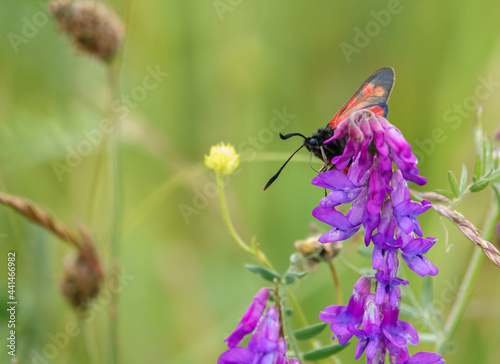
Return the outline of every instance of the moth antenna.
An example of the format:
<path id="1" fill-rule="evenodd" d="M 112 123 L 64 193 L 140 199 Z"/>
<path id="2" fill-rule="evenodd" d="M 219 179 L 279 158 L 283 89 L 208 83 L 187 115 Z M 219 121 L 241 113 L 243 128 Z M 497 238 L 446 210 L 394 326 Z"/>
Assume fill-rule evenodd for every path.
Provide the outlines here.
<path id="1" fill-rule="evenodd" d="M 303 139 L 307 139 L 303 134 L 299 133 L 291 133 L 284 135 L 280 133 L 280 135 L 279 133 L 281 139 L 284 140 L 288 139 L 294 136 L 299 136 L 303 138 Z"/>
<path id="2" fill-rule="evenodd" d="M 265 191 L 278 177 L 286 165 L 291 159 L 304 145 L 301 145 L 297 150 L 293 152 L 293 153 L 286 161 L 278 171 L 266 184 L 263 190 Z M 299 133 L 295 133 L 293 134 L 297 134 Z M 290 135 L 289 133 L 288 135 Z M 281 137 L 281 134 L 280 135 Z M 283 140 L 283 137 L 282 138 Z"/>

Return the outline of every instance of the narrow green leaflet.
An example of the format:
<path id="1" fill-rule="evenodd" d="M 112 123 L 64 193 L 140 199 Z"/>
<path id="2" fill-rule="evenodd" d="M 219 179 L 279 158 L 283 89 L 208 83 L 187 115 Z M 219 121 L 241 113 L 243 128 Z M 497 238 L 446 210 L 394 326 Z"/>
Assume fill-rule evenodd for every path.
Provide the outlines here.
<path id="1" fill-rule="evenodd" d="M 341 351 L 347 347 L 348 345 L 349 347 L 350 342 L 347 343 L 347 344 L 343 346 L 338 344 L 336 344 L 325 347 L 318 349 L 313 350 L 308 352 L 303 355 L 303 359 L 305 360 L 312 361 L 318 361 L 325 358 L 329 357 Z"/>
<path id="2" fill-rule="evenodd" d="M 485 151 L 484 153 L 485 157 L 484 162 L 483 175 L 485 175 L 487 170 L 488 171 L 492 169 L 493 161 L 492 155 L 493 151 L 493 146 L 489 139 L 485 139 L 484 144 Z"/>
<path id="3" fill-rule="evenodd" d="M 473 180 L 474 182 L 480 179 L 481 175 L 482 164 L 481 159 L 479 155 L 477 155 L 474 167 L 474 176 Z"/>
<path id="4" fill-rule="evenodd" d="M 294 335 L 297 340 L 307 340 L 319 334 L 327 325 L 328 324 L 323 322 L 321 323 L 315 324 L 298 330 L 294 332 Z"/>
<path id="5" fill-rule="evenodd" d="M 460 193 L 460 196 L 463 196 L 466 190 L 467 186 L 467 168 L 464 163 L 463 165 L 462 163 L 462 172 L 460 180 L 460 185 L 459 189 Z"/>
<path id="6" fill-rule="evenodd" d="M 263 278 L 268 281 L 273 282 L 275 278 L 279 280 L 281 279 L 280 275 L 277 273 L 267 268 L 262 267 L 253 265 L 247 265 L 249 264 L 245 265 L 245 268 L 251 272 L 259 275 Z"/>
<path id="7" fill-rule="evenodd" d="M 489 182 L 489 180 L 478 180 L 477 182 L 473 183 L 470 187 L 470 191 L 473 192 L 478 192 L 484 189 L 488 186 Z"/>
<path id="8" fill-rule="evenodd" d="M 452 194 L 455 196 L 453 197 L 459 197 L 459 190 L 457 181 L 453 173 L 454 172 L 448 171 L 448 180 Z"/>

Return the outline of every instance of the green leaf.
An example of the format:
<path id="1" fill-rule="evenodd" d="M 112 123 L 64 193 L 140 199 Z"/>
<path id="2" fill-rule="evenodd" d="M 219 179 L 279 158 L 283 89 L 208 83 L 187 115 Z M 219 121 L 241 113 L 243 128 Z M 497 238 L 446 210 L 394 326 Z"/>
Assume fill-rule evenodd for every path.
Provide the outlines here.
<path id="1" fill-rule="evenodd" d="M 457 181 L 453 173 L 454 172 L 448 171 L 448 180 L 452 194 L 455 196 L 453 197 L 459 197 L 459 190 Z"/>
<path id="2" fill-rule="evenodd" d="M 491 170 L 492 166 L 493 159 L 492 156 L 493 150 L 492 143 L 487 139 L 485 139 L 484 143 L 484 150 L 485 148 L 484 155 L 485 157 L 483 163 L 484 167 L 483 168 L 483 177 L 486 173 L 486 171 Z"/>
<path id="3" fill-rule="evenodd" d="M 470 191 L 473 192 L 478 192 L 484 189 L 488 186 L 489 182 L 489 180 L 478 180 L 477 182 L 473 183 L 470 187 Z"/>
<path id="4" fill-rule="evenodd" d="M 500 169 L 497 169 L 490 175 L 488 179 L 489 179 L 490 183 L 495 184 L 499 182 L 500 182 Z"/>
<path id="5" fill-rule="evenodd" d="M 350 342 L 346 343 L 348 344 L 341 346 L 343 345 L 336 344 L 325 347 L 324 347 L 307 352 L 303 355 L 303 359 L 305 360 L 312 361 L 318 361 L 325 358 L 329 357 L 341 351 L 347 347 L 348 345 L 349 347 Z"/>
<path id="6" fill-rule="evenodd" d="M 429 276 L 425 276 L 424 279 L 422 291 L 421 296 L 421 303 L 422 307 L 426 310 L 428 310 L 432 307 L 433 295 L 433 289 L 432 280 Z"/>
<path id="7" fill-rule="evenodd" d="M 477 155 L 474 167 L 474 174 L 475 180 L 479 180 L 481 176 L 482 163 L 481 159 L 479 155 Z"/>
<path id="8" fill-rule="evenodd" d="M 245 268 L 251 272 L 259 275 L 263 278 L 268 281 L 273 282 L 275 278 L 279 280 L 281 279 L 280 275 L 277 273 L 267 268 L 262 267 L 253 265 L 247 265 L 249 264 L 245 265 Z"/>
<path id="9" fill-rule="evenodd" d="M 291 284 L 295 281 L 296 278 L 302 278 L 309 272 L 287 272 L 285 276 L 285 280 L 286 284 L 290 285 Z"/>
<path id="10" fill-rule="evenodd" d="M 327 325 L 328 324 L 323 322 L 321 323 L 315 324 L 298 330 L 294 332 L 294 335 L 297 340 L 306 340 L 311 338 L 319 334 Z"/>
<path id="11" fill-rule="evenodd" d="M 463 196 L 467 187 L 467 168 L 464 163 L 463 165 L 462 163 L 462 172 L 460 180 L 460 185 L 459 189 L 460 193 L 460 196 Z"/>
<path id="12" fill-rule="evenodd" d="M 450 199 L 453 199 L 454 198 L 453 194 L 448 191 L 440 189 L 436 189 L 435 192 L 440 194 Z"/>

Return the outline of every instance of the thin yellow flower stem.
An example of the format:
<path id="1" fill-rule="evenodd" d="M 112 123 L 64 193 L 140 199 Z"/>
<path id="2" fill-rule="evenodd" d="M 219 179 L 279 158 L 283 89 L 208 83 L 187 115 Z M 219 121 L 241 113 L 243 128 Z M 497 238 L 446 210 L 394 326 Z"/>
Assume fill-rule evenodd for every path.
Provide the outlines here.
<path id="1" fill-rule="evenodd" d="M 253 248 L 246 244 L 243 240 L 239 235 L 233 225 L 229 215 L 227 204 L 224 191 L 223 173 L 221 172 L 216 173 L 217 177 L 217 182 L 219 198 L 223 219 L 228 229 L 231 236 L 236 243 L 241 248 L 246 252 L 252 255 L 258 259 L 263 265 L 270 269 L 274 271 L 275 270 L 271 263 L 268 260 L 266 256 L 263 252 L 259 250 L 257 245 Z"/>
<path id="2" fill-rule="evenodd" d="M 343 304 L 343 300 L 341 287 L 339 278 L 332 260 L 327 260 L 328 265 L 331 273 L 334 285 L 336 296 L 337 305 L 341 305 Z"/>

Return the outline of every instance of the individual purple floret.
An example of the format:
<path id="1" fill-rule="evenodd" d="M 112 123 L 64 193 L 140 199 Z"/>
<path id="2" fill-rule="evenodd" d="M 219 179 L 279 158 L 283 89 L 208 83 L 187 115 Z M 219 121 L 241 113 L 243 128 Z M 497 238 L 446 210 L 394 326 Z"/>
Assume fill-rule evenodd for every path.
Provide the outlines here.
<path id="1" fill-rule="evenodd" d="M 403 244 L 401 251 L 401 256 L 411 270 L 421 276 L 429 275 L 434 276 L 438 274 L 439 272 L 438 268 L 424 256 L 436 242 L 436 238 L 429 237 L 427 238 L 414 238 Z"/>
<path id="2" fill-rule="evenodd" d="M 320 319 L 330 324 L 330 328 L 334 335 L 332 339 L 335 339 L 335 334 L 338 338 L 338 340 L 341 345 L 345 345 L 350 340 L 353 335 L 353 333 L 347 329 L 350 324 L 356 329 L 361 325 L 365 309 L 366 300 L 370 292 L 371 282 L 371 278 L 367 277 L 361 277 L 355 285 L 348 304 L 347 306 L 338 306 L 334 305 L 326 307 L 319 315 Z"/>
<path id="3" fill-rule="evenodd" d="M 373 294 L 369 294 L 367 298 L 362 323 L 362 329 L 356 329 L 354 325 L 350 324 L 347 329 L 359 339 L 360 339 L 356 349 L 355 360 L 359 359 L 365 350 L 367 358 L 373 358 L 376 354 L 381 338 L 382 331 L 380 327 L 381 323 L 381 314 L 375 302 L 375 298 Z"/>
<path id="4" fill-rule="evenodd" d="M 266 287 L 259 290 L 259 291 L 253 299 L 250 305 L 233 333 L 227 338 L 223 341 L 227 342 L 229 348 L 232 348 L 238 345 L 245 336 L 253 331 L 257 325 L 266 307 L 267 301 L 269 297 L 269 291 Z"/>

